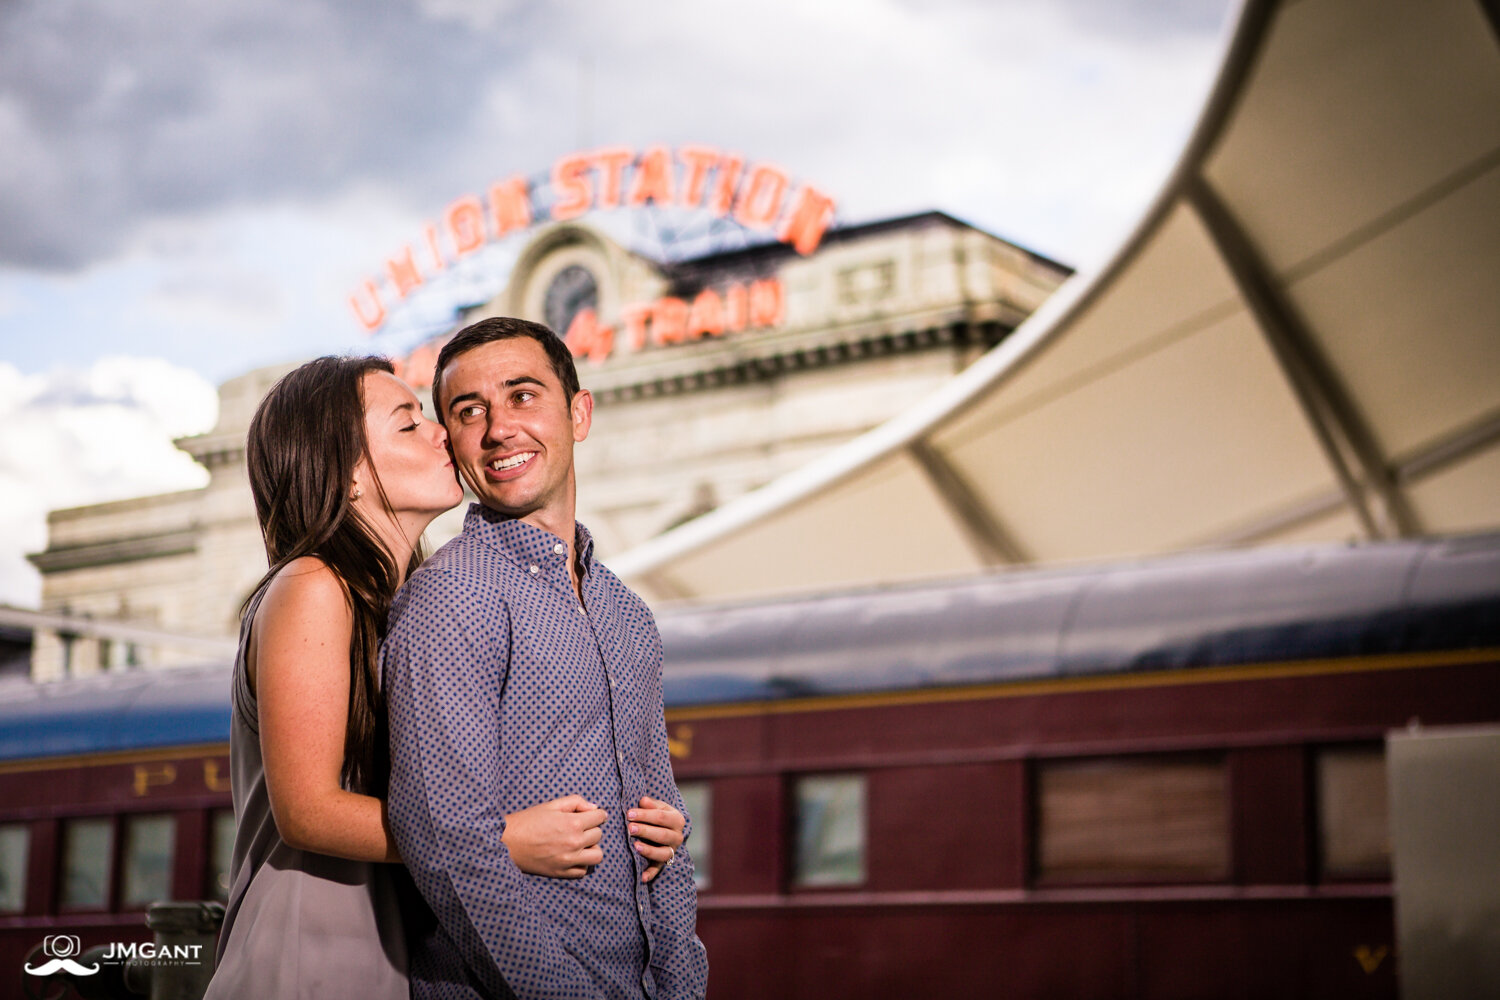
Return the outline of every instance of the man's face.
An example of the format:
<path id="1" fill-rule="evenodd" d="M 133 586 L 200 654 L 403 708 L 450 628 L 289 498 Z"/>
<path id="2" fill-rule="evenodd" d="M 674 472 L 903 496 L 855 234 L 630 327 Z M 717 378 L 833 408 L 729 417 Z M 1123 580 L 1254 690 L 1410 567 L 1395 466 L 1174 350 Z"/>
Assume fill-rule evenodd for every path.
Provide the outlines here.
<path id="1" fill-rule="evenodd" d="M 573 444 L 586 438 L 591 422 L 592 400 L 588 392 L 580 390 L 569 403 L 542 345 L 527 336 L 485 343 L 454 358 L 441 374 L 442 420 L 446 426 L 456 467 L 477 497 L 492 510 L 571 535 L 574 494 Z M 566 524 L 550 525 L 549 520 L 567 520 Z"/>

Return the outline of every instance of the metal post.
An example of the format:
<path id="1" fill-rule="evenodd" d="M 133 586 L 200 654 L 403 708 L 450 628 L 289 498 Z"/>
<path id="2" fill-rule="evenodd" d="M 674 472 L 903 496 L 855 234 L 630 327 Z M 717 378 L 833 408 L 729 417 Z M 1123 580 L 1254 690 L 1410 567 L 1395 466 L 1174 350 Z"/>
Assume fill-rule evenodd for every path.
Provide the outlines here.
<path id="1" fill-rule="evenodd" d="M 147 913 L 147 926 L 154 932 L 158 957 L 150 970 L 150 1000 L 201 1000 L 213 975 L 217 936 L 224 917 L 224 906 L 216 902 L 168 902 L 151 904 Z"/>

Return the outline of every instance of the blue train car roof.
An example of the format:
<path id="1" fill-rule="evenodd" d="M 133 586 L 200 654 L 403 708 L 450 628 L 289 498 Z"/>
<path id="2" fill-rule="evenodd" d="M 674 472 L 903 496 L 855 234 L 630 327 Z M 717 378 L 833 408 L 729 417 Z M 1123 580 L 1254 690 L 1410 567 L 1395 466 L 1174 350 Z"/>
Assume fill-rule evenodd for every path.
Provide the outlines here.
<path id="1" fill-rule="evenodd" d="M 229 665 L 118 672 L 48 684 L 16 684 L 0 687 L 0 761 L 228 742 L 230 725 Z"/>
<path id="2" fill-rule="evenodd" d="M 658 617 L 664 648 L 664 694 L 669 707 L 1085 676 L 1114 672 L 1185 669 L 1454 649 L 1500 648 L 1500 534 L 1457 539 L 1199 553 L 1084 568 L 1014 571 L 926 584 L 755 603 L 672 610 Z"/>
<path id="3" fill-rule="evenodd" d="M 673 608 L 658 616 L 664 652 L 664 699 L 672 707 L 1009 682 L 1139 671 L 1187 669 L 1457 649 L 1500 649 L 1500 534 L 1457 539 L 1204 553 L 1092 567 L 1004 572 L 949 581 L 740 604 Z M 229 666 L 127 672 L 41 685 L 21 684 L 0 688 L 0 761 L 223 742 L 229 738 Z"/>

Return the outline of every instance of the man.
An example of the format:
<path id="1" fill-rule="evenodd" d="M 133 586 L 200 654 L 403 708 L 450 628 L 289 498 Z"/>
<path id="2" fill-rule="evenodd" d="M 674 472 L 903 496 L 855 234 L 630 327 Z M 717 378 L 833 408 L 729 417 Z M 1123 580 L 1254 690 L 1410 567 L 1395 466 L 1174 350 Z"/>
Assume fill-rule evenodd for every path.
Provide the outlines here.
<path id="1" fill-rule="evenodd" d="M 672 1000 L 704 996 L 708 962 L 695 932 L 696 897 L 690 856 L 656 845 L 670 809 L 684 809 L 670 769 L 661 692 L 659 635 L 646 604 L 594 558 L 591 537 L 575 519 L 574 445 L 590 431 L 593 398 L 579 386 L 571 353 L 547 327 L 514 319 L 487 319 L 462 330 L 440 351 L 433 386 L 434 405 L 449 434 L 454 464 L 480 502 L 470 507 L 463 531 L 415 572 L 394 602 L 382 659 L 392 747 L 389 822 L 402 855 L 437 922 L 415 930 L 411 965 L 414 997 L 641 998 Z M 577 879 L 535 877 L 517 870 L 504 845 L 507 814 L 527 808 L 551 808 L 570 829 Z"/>

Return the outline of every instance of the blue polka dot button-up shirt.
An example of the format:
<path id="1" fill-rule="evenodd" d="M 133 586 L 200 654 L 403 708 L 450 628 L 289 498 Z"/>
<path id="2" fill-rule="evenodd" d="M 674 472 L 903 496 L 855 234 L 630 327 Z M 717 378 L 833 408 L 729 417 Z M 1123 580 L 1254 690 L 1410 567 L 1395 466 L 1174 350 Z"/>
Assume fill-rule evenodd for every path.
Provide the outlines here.
<path id="1" fill-rule="evenodd" d="M 650 884 L 639 881 L 647 862 L 631 847 L 625 814 L 645 794 L 684 809 L 670 767 L 661 692 L 661 646 L 654 619 L 643 601 L 593 557 L 591 539 L 581 524 L 575 530 L 584 602 L 572 587 L 563 539 L 474 504 L 462 532 L 419 568 L 396 597 L 381 655 L 390 726 L 389 819 L 400 853 L 437 921 L 410 920 L 412 993 L 417 998 L 691 998 L 705 995 L 708 962 L 696 932 L 696 896 L 691 859 L 685 848 Z M 575 792 L 607 810 L 601 843 L 604 860 L 581 879 L 553 879 L 521 873 L 501 841 L 506 814 Z"/>

